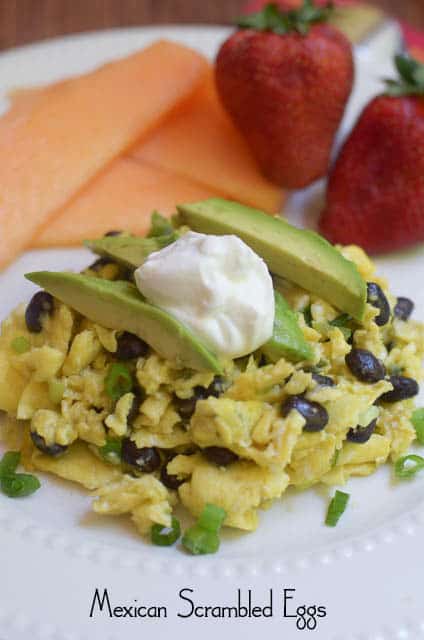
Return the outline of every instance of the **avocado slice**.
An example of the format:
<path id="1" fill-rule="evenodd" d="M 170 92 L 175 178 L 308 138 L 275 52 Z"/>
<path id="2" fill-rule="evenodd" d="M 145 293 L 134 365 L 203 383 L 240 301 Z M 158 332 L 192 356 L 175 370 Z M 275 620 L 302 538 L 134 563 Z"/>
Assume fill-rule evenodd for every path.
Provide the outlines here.
<path id="1" fill-rule="evenodd" d="M 105 256 L 112 259 L 128 268 L 134 269 L 139 267 L 150 254 L 163 248 L 176 240 L 178 234 L 168 234 L 149 238 L 130 236 L 113 236 L 84 241 L 85 246 L 100 256 Z"/>
<path id="2" fill-rule="evenodd" d="M 323 237 L 312 231 L 299 229 L 289 224 L 281 218 L 269 216 L 261 211 L 238 203 L 218 198 L 207 199 L 209 200 L 177 206 L 180 220 L 196 231 L 211 234 L 234 234 L 238 236 L 266 261 L 271 272 L 313 292 L 339 309 L 348 313 L 360 322 L 363 318 L 366 302 L 366 283 L 360 275 L 355 264 L 345 258 Z"/>
<path id="3" fill-rule="evenodd" d="M 283 357 L 292 362 L 298 362 L 304 360 L 310 360 L 314 357 L 314 352 L 306 340 L 298 323 L 296 314 L 290 307 L 287 302 L 278 291 L 274 291 L 275 301 L 275 312 L 273 334 L 271 338 L 260 348 L 270 362 L 276 362 Z"/>
<path id="4" fill-rule="evenodd" d="M 40 271 L 26 274 L 26 278 L 39 286 L 92 321 L 111 329 L 131 332 L 141 338 L 162 356 L 180 366 L 198 370 L 208 370 L 218 374 L 222 373 L 222 367 L 218 359 L 189 329 L 168 313 L 148 303 L 133 284 L 122 281 L 110 281 L 74 273 Z"/>

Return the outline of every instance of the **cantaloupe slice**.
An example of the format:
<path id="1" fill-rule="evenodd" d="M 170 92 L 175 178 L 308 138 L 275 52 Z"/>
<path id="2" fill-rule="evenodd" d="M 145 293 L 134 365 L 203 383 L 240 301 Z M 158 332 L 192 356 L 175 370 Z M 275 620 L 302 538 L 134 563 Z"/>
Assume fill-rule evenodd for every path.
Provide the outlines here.
<path id="1" fill-rule="evenodd" d="M 32 247 L 50 247 L 78 245 L 85 239 L 98 237 L 110 230 L 128 230 L 136 234 L 143 235 L 149 230 L 151 212 L 156 208 L 161 214 L 169 216 L 175 212 L 177 203 L 197 201 L 217 195 L 217 192 L 162 169 L 128 159 L 118 159 L 113 162 L 111 167 L 98 176 L 72 201 L 48 223 L 38 236 L 33 239 Z"/>
<path id="2" fill-rule="evenodd" d="M 133 157 L 167 169 L 185 176 L 219 191 L 229 194 L 230 198 L 272 213 L 281 211 L 283 199 L 283 191 L 263 177 L 244 140 L 235 127 L 221 105 L 215 87 L 212 68 L 210 68 L 206 82 L 190 101 L 171 114 L 163 124 L 153 132 L 132 151 Z"/>
<path id="3" fill-rule="evenodd" d="M 6 264 L 28 245 L 35 232 L 48 218 L 62 207 L 107 164 L 160 122 L 168 112 L 192 93 L 201 81 L 206 69 L 205 59 L 194 51 L 181 45 L 165 41 L 159 41 L 144 50 L 121 60 L 108 64 L 93 72 L 56 85 L 35 99 L 19 100 L 0 126 L 0 233 L 3 240 L 0 245 L 0 267 Z"/>

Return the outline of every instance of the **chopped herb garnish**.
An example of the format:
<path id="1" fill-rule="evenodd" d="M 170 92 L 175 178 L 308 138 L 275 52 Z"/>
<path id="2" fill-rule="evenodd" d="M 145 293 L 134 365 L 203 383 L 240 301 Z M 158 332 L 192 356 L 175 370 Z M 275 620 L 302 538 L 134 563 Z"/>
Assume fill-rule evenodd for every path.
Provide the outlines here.
<path id="1" fill-rule="evenodd" d="M 212 504 L 206 504 L 200 516 L 199 516 L 197 524 L 206 530 L 211 532 L 218 533 L 225 519 L 226 515 L 225 510 Z"/>
<path id="2" fill-rule="evenodd" d="M 162 525 L 156 524 L 152 525 L 151 530 L 151 539 L 152 543 L 158 546 L 169 546 L 175 543 L 179 538 L 181 534 L 181 530 L 179 521 L 174 517 L 172 517 L 171 527 L 166 527 Z"/>
<path id="3" fill-rule="evenodd" d="M 14 474 L 20 462 L 20 458 L 21 456 L 20 452 L 14 451 L 9 451 L 4 454 L 0 462 L 0 479 L 8 475 Z"/>
<path id="4" fill-rule="evenodd" d="M 21 336 L 14 338 L 11 342 L 11 346 L 14 351 L 18 354 L 22 354 L 29 351 L 31 346 L 29 341 L 26 337 L 22 336 Z"/>
<path id="5" fill-rule="evenodd" d="M 399 479 L 410 479 L 414 477 L 416 473 L 423 469 L 424 469 L 424 458 L 418 455 L 414 454 L 410 454 L 397 460 L 394 466 L 395 472 L 395 476 Z"/>
<path id="6" fill-rule="evenodd" d="M 415 410 L 412 415 L 411 420 L 415 430 L 417 439 L 420 444 L 424 444 L 424 408 L 420 408 Z"/>
<path id="7" fill-rule="evenodd" d="M 156 211 L 154 211 L 151 216 L 151 226 L 149 231 L 146 237 L 153 237 L 167 235 L 171 235 L 174 233 L 174 229 L 172 225 L 169 220 L 160 214 Z"/>
<path id="8" fill-rule="evenodd" d="M 350 496 L 350 494 L 337 490 L 329 505 L 325 523 L 328 526 L 335 527 L 337 524 L 341 516 L 344 512 L 347 506 Z"/>
<path id="9" fill-rule="evenodd" d="M 306 324 L 310 327 L 312 327 L 312 319 L 313 321 L 311 310 L 311 305 L 309 305 L 302 310 L 302 311 L 304 318 Z"/>
<path id="10" fill-rule="evenodd" d="M 331 463 L 331 468 L 334 468 L 337 464 L 340 453 L 340 450 L 336 450 L 334 453 Z"/>
<path id="11" fill-rule="evenodd" d="M 101 455 L 106 461 L 114 464 L 118 464 L 121 462 L 122 452 L 122 440 L 118 438 L 108 438 L 105 445 L 99 447 L 99 451 Z"/>
<path id="12" fill-rule="evenodd" d="M 220 545 L 219 532 L 223 522 L 226 516 L 226 512 L 221 508 L 212 504 L 206 504 L 196 524 L 187 530 L 184 535 L 182 541 L 183 546 L 192 553 L 196 555 L 203 554 L 214 553 L 218 550 Z"/>
<path id="13" fill-rule="evenodd" d="M 347 313 L 343 313 L 338 316 L 329 322 L 330 325 L 336 327 L 349 327 L 350 322 L 352 321 L 352 317 L 348 314 Z"/>
<path id="14" fill-rule="evenodd" d="M 390 367 L 390 374 L 394 376 L 398 376 L 402 374 L 404 371 L 404 367 L 396 366 L 398 365 L 392 365 L 394 366 Z"/>
<path id="15" fill-rule="evenodd" d="M 30 495 L 39 489 L 41 485 L 38 479 L 34 476 L 30 474 L 13 474 L 1 478 L 0 485 L 2 492 L 9 497 L 13 498 L 20 497 L 25 497 Z"/>
<path id="16" fill-rule="evenodd" d="M 19 452 L 11 451 L 5 453 L 0 462 L 0 489 L 7 496 L 12 498 L 29 496 L 41 487 L 40 482 L 36 477 L 30 474 L 16 474 L 16 469 L 19 464 L 21 455 Z"/>
<path id="17" fill-rule="evenodd" d="M 118 400 L 123 395 L 130 392 L 133 387 L 133 380 L 130 372 L 126 366 L 120 363 L 113 363 L 109 368 L 108 372 L 105 379 L 105 389 L 108 396 L 113 400 Z"/>

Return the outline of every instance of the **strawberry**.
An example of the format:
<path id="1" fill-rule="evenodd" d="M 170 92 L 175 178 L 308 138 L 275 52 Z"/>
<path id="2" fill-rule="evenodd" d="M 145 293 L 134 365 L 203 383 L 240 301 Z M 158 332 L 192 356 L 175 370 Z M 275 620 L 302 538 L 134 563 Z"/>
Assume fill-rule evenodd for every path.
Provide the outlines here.
<path id="1" fill-rule="evenodd" d="M 367 105 L 341 151 L 329 179 L 326 207 L 320 221 L 320 231 L 333 242 L 344 244 L 355 243 L 375 254 L 404 248 L 424 240 L 424 65 L 407 56 L 397 56 L 395 60 L 400 79 L 387 81 L 387 92 L 375 98 Z"/>
<path id="2" fill-rule="evenodd" d="M 275 5 L 268 5 L 261 11 L 241 18 L 239 22 L 240 29 L 225 41 L 218 52 L 216 63 L 216 85 L 223 104 L 237 126 L 245 137 L 266 176 L 285 188 L 303 188 L 327 172 L 333 142 L 352 88 L 353 76 L 353 64 L 351 47 L 347 39 L 333 27 L 321 23 L 329 15 L 330 7 L 319 8 L 314 6 L 311 0 L 305 0 L 301 8 L 283 12 Z"/>

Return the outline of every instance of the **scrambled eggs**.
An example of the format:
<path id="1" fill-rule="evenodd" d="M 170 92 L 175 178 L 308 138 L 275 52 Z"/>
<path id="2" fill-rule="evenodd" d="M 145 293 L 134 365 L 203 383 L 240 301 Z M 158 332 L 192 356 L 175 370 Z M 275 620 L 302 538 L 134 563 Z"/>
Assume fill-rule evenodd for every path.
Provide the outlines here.
<path id="1" fill-rule="evenodd" d="M 100 514 L 129 514 L 142 535 L 155 523 L 170 527 L 173 508 L 179 501 L 196 517 L 207 502 L 225 508 L 227 526 L 248 530 L 256 529 L 259 510 L 282 496 L 288 485 L 305 488 L 317 483 L 342 484 L 351 476 L 368 476 L 389 459 L 394 461 L 404 454 L 416 436 L 410 420 L 414 407 L 413 399 L 375 405 L 376 400 L 393 388 L 387 377 L 374 384 L 359 381 L 346 365 L 345 358 L 352 348 L 350 335 L 354 332 L 355 347 L 369 350 L 385 364 L 388 375 L 397 373 L 418 380 L 423 378 L 424 327 L 415 321 L 393 318 L 382 328 L 374 321 L 379 311 L 368 303 L 364 325 L 358 326 L 348 317 L 344 323 L 334 322 L 341 315 L 326 302 L 285 281 L 275 282 L 298 315 L 300 327 L 314 352 L 314 361 L 293 364 L 283 358 L 274 364 L 267 364 L 260 351 L 226 363 L 223 377 L 217 378 L 211 373 L 178 369 L 151 350 L 128 363 L 136 385 L 116 400 L 105 391 L 105 380 L 117 349 L 118 333 L 92 323 L 56 300 L 53 313 L 44 317 L 40 334 L 27 331 L 24 307 L 19 307 L 3 322 L 0 340 L 0 408 L 9 415 L 5 438 L 14 445 L 20 427 L 22 459 L 27 469 L 45 471 L 80 484 L 94 492 L 93 510 Z M 296 394 L 321 405 L 329 413 L 326 428 L 315 432 L 304 431 L 305 419 L 296 409 L 284 416 L 280 408 L 287 398 Z M 137 449 L 148 448 L 159 458 L 155 471 L 142 473 L 121 463 L 118 450 L 124 439 Z M 373 264 L 358 247 L 341 248 L 343 255 L 356 263 L 363 279 L 380 284 L 393 309 L 396 302 L 384 281 L 375 276 Z M 358 425 L 366 426 L 373 418 L 377 420 L 373 434 L 363 443 L 348 441 L 347 434 Z M 120 270 L 108 265 L 85 272 L 95 277 L 117 278 Z M 228 452 L 225 461 L 204 454 L 216 450 Z M 24 337 L 26 347 L 18 352 L 13 345 Z M 331 378 L 332 385 L 325 384 L 325 377 Z"/>

